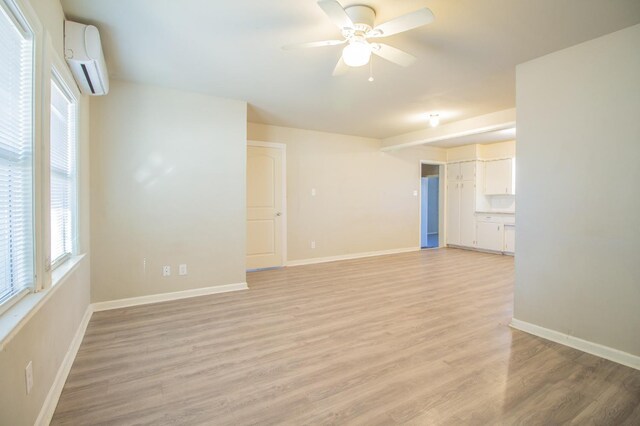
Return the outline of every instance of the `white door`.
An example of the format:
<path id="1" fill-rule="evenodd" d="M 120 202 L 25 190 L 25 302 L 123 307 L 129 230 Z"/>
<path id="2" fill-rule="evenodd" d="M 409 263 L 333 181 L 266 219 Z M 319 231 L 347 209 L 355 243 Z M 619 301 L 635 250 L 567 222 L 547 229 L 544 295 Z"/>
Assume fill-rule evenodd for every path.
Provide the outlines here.
<path id="1" fill-rule="evenodd" d="M 247 269 L 254 269 L 283 266 L 284 262 L 283 250 L 284 226 L 283 203 L 284 199 L 283 188 L 284 147 L 279 148 L 248 145 L 247 150 Z"/>
<path id="2" fill-rule="evenodd" d="M 471 181 L 465 181 L 460 184 L 460 245 L 468 247 L 474 247 L 476 242 L 476 233 L 475 202 L 475 184 Z"/>
<path id="3" fill-rule="evenodd" d="M 446 224 L 447 244 L 460 245 L 460 200 L 459 189 L 460 183 L 449 181 L 447 184 L 447 222 Z"/>

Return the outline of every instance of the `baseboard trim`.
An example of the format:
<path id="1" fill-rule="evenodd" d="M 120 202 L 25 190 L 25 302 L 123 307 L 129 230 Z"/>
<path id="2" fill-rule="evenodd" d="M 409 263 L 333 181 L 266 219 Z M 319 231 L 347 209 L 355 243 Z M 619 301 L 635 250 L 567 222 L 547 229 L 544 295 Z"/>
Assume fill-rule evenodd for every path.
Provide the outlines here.
<path id="1" fill-rule="evenodd" d="M 447 244 L 447 247 L 466 250 L 470 251 L 474 251 L 482 253 L 493 254 L 503 255 L 510 256 L 515 256 L 515 252 L 499 251 L 486 249 L 474 247 L 462 246 L 457 245 L 453 244 Z"/>
<path id="2" fill-rule="evenodd" d="M 93 311 L 96 312 L 127 307 L 156 303 L 194 297 L 221 293 L 244 290 L 248 289 L 247 282 L 238 283 L 214 286 L 187 290 L 175 292 L 163 293 L 151 295 L 100 302 L 93 303 Z"/>
<path id="3" fill-rule="evenodd" d="M 35 426 L 49 426 L 62 392 L 63 388 L 84 336 L 93 312 L 92 305 L 88 305 L 86 310 L 83 316 L 65 356 L 59 368 L 49 391 L 42 406 L 39 414 L 35 422 Z"/>
<path id="4" fill-rule="evenodd" d="M 420 247 L 411 247 L 409 248 L 405 248 L 366 252 L 356 253 L 343 255 L 324 257 L 306 259 L 300 260 L 288 261 L 285 266 L 298 266 L 330 262 L 363 258 L 370 257 L 411 252 L 420 250 Z"/>
<path id="5" fill-rule="evenodd" d="M 510 324 L 511 327 L 548 340 L 565 345 L 596 356 L 636 369 L 640 370 L 640 356 L 638 356 L 602 345 L 572 336 L 553 330 L 513 318 Z"/>

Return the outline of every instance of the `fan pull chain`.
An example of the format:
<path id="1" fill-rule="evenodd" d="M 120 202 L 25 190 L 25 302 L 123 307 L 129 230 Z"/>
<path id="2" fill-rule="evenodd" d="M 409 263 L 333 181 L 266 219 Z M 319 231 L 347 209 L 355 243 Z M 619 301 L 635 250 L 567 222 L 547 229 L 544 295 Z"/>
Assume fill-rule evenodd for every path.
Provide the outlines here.
<path id="1" fill-rule="evenodd" d="M 372 67 L 373 69 L 373 58 L 371 58 L 369 62 L 369 76 L 368 80 L 369 82 L 373 82 L 374 81 L 373 72 Z"/>

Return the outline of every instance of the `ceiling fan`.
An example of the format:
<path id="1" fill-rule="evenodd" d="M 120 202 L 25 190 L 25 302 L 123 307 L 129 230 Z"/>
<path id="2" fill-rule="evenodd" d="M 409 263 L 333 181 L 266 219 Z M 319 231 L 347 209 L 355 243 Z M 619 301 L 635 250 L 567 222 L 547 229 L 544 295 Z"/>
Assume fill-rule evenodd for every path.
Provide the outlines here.
<path id="1" fill-rule="evenodd" d="M 365 66 L 369 62 L 372 53 L 393 63 L 406 67 L 411 65 L 416 59 L 413 55 L 386 44 L 369 41 L 372 39 L 382 38 L 406 31 L 431 23 L 434 19 L 433 13 L 427 8 L 422 8 L 374 27 L 375 13 L 373 8 L 363 5 L 354 5 L 343 8 L 337 0 L 319 0 L 318 5 L 341 31 L 344 40 L 329 40 L 295 44 L 282 47 L 286 50 L 300 48 L 331 46 L 347 44 L 344 48 L 341 56 L 333 72 L 334 76 L 344 74 L 351 67 Z"/>

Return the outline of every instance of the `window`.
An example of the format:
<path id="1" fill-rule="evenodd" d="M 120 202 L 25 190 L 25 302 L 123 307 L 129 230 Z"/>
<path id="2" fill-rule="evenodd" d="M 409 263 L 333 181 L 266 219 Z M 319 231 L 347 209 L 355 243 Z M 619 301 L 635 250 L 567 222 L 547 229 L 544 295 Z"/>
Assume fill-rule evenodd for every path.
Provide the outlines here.
<path id="1" fill-rule="evenodd" d="M 27 292 L 34 285 L 33 174 L 33 60 L 34 56 L 33 33 L 20 13 L 13 7 L 13 3 L 0 0 L 0 210 L 0 305 L 8 306 L 10 301 Z"/>
<path id="2" fill-rule="evenodd" d="M 76 107 L 75 100 L 55 74 L 51 82 L 50 156 L 51 168 L 50 184 L 51 192 L 51 259 L 53 268 L 65 261 L 73 253 L 75 233 L 74 229 L 76 202 Z"/>

